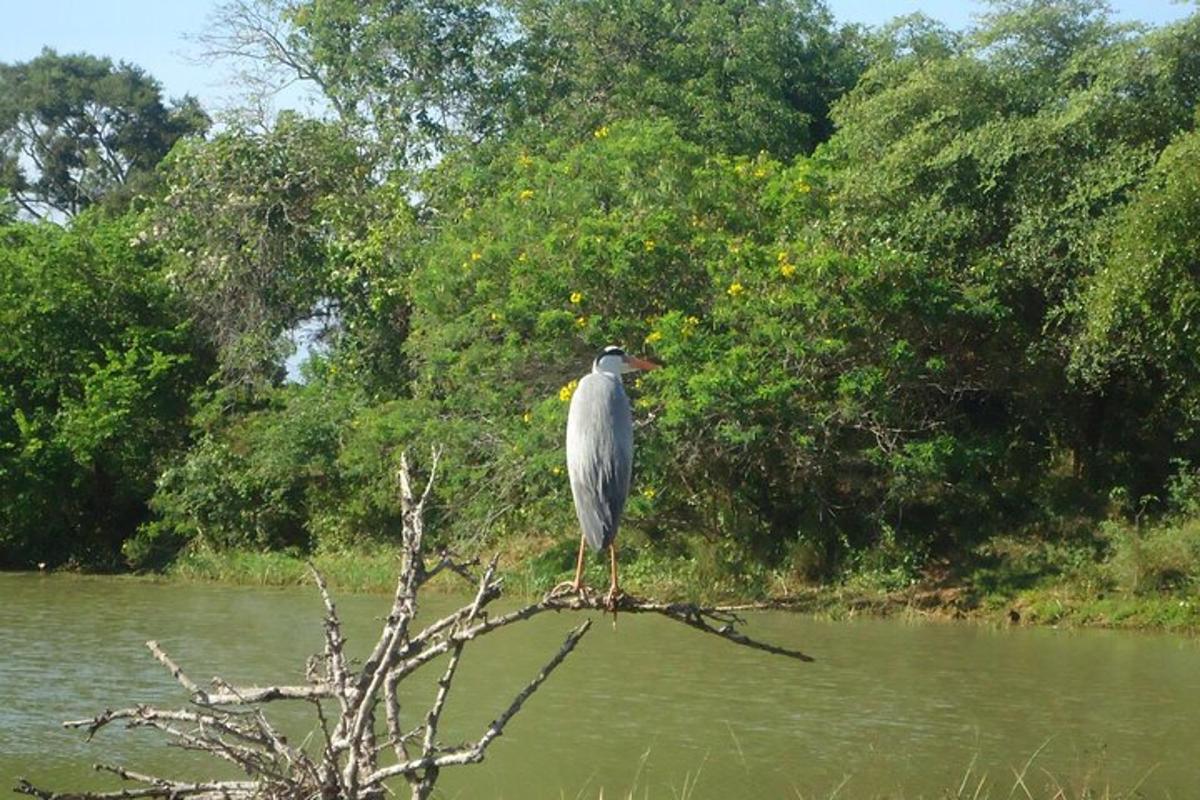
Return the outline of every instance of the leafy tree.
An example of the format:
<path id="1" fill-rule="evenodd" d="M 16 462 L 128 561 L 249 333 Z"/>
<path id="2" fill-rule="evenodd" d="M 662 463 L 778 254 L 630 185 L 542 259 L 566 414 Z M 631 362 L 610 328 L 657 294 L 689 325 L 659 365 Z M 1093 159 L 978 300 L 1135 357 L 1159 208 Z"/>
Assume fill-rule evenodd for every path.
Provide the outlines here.
<path id="1" fill-rule="evenodd" d="M 563 134 L 582 134 L 614 119 L 664 115 L 689 139 L 723 153 L 752 155 L 764 150 L 780 158 L 808 152 L 832 132 L 828 109 L 833 100 L 852 87 L 863 65 L 856 31 L 838 27 L 820 0 L 771 0 L 767 2 L 701 2 L 630 0 L 615 3 L 550 0 L 518 0 L 512 4 L 518 23 L 520 72 L 508 117 L 515 124 L 527 123 Z"/>
<path id="2" fill-rule="evenodd" d="M 212 27 L 201 37 L 210 58 L 233 58 L 247 65 L 252 84 L 267 94 L 298 78 L 314 84 L 345 125 L 369 131 L 377 147 L 372 149 L 374 159 L 406 169 L 424 164 L 458 140 L 473 140 L 494 131 L 511 61 L 502 6 L 477 0 L 424 0 L 404 3 L 397 0 L 286 2 L 279 0 L 235 0 L 221 4 Z"/>
<path id="3" fill-rule="evenodd" d="M 856 29 L 838 28 L 820 0 L 701 2 L 510 0 L 501 3 L 391 0 L 285 3 L 274 0 L 236 0 L 223 6 L 216 27 L 206 36 L 209 52 L 275 68 L 281 77 L 306 79 L 316 84 L 345 123 L 364 123 L 382 145 L 378 151 L 384 163 L 415 169 L 450 151 L 499 138 L 580 135 L 611 119 L 663 115 L 694 140 L 730 153 L 752 154 L 764 149 L 781 157 L 806 152 L 830 135 L 829 103 L 852 86 L 863 67 L 863 47 Z"/>
<path id="4" fill-rule="evenodd" d="M 288 342 L 285 335 L 309 318 L 334 315 L 339 294 L 336 284 L 339 264 L 329 260 L 328 248 L 342 225 L 357 226 L 366 219 L 360 212 L 367 169 L 358 158 L 354 143 L 344 137 L 340 127 L 287 114 L 267 132 L 234 128 L 207 141 L 189 140 L 180 143 L 163 165 L 167 191 L 156 207 L 153 234 L 167 252 L 173 281 L 179 286 L 218 348 L 225 378 L 254 387 L 278 379 Z"/>
<path id="5" fill-rule="evenodd" d="M 336 461 L 342 430 L 356 406 L 356 393 L 317 381 L 306 386 L 292 385 L 259 394 L 252 405 L 240 405 L 225 393 L 216 392 L 199 415 L 201 434 L 186 455 L 162 471 L 152 505 L 157 517 L 126 546 L 126 552 L 135 563 L 150 563 L 192 540 L 213 548 L 239 547 L 257 549 L 308 548 L 314 544 L 312 519 L 320 512 L 331 482 L 336 479 Z"/>
<path id="6" fill-rule="evenodd" d="M 170 191 L 155 211 L 154 241 L 164 244 L 170 276 L 220 347 L 223 372 L 196 425 L 196 445 L 163 472 L 154 506 L 159 515 L 128 549 L 137 560 L 189 539 L 215 546 L 330 548 L 386 537 L 398 520 L 392 483 L 399 446 L 429 439 L 451 449 L 439 487 L 438 535 L 469 537 L 574 528 L 560 442 L 571 388 L 601 346 L 615 342 L 660 358 L 667 366 L 631 382 L 640 437 L 627 543 L 692 548 L 742 574 L 789 557 L 812 576 L 868 563 L 906 582 L 925 556 L 971 546 L 992 531 L 1093 513 L 1112 485 L 1185 493 L 1195 453 L 1195 109 L 1200 98 L 1200 15 L 1154 32 L 1115 23 L 1102 5 L 1076 0 L 999 1 L 963 35 L 913 15 L 872 33 L 836 28 L 820 3 L 512 0 L 489 4 L 244 1 L 226 4 L 226 52 L 280 65 L 319 85 L 340 117 L 335 124 L 287 115 L 264 130 L 236 127 L 207 142 L 183 141 L 163 168 Z M 317 313 L 337 332 L 306 368 L 304 385 L 277 385 L 285 334 Z"/>
<path id="7" fill-rule="evenodd" d="M 164 105 L 159 84 L 136 66 L 84 54 L 62 55 L 48 49 L 26 63 L 0 64 L 0 183 L 25 212 L 37 218 L 53 213 L 71 216 L 102 200 L 118 208 L 149 181 L 157 164 L 180 137 L 203 133 L 210 122 L 194 98 L 186 97 L 170 106 Z"/>
<path id="8" fill-rule="evenodd" d="M 1155 491 L 1171 469 L 1171 459 L 1196 458 L 1200 443 L 1200 377 L 1196 355 L 1200 350 L 1200 234 L 1195 221 L 1200 218 L 1200 132 L 1193 130 L 1179 135 L 1163 152 L 1133 201 L 1120 212 L 1104 264 L 1089 281 L 1079 300 L 1080 331 L 1072 357 L 1072 375 L 1120 410 L 1104 433 L 1112 444 L 1132 451 L 1125 480 L 1143 492 Z"/>
<path id="9" fill-rule="evenodd" d="M 122 542 L 146 516 L 146 503 L 163 460 L 187 441 L 190 395 L 207 375 L 209 356 L 195 340 L 182 309 L 169 294 L 156 249 L 139 236 L 140 221 L 132 216 L 107 220 L 90 213 L 79 216 L 68 230 L 52 224 L 12 223 L 0 231 L 0 453 L 0 566 L 28 566 L 35 561 L 112 564 Z"/>
<path id="10" fill-rule="evenodd" d="M 562 467 L 561 436 L 572 380 L 586 371 L 598 347 L 612 342 L 665 355 L 667 367 L 636 381 L 637 414 L 654 422 L 639 429 L 639 461 L 631 514 L 648 533 L 687 530 L 731 543 L 734 551 L 772 560 L 802 542 L 820 551 L 827 565 L 846 553 L 846 546 L 870 546 L 887 530 L 925 546 L 931 530 L 956 531 L 965 516 L 987 504 L 999 476 L 983 467 L 1000 442 L 961 426 L 980 367 L 951 361 L 947 350 L 984 341 L 1002 310 L 984 298 L 968 298 L 913 259 L 882 250 L 852 258 L 830 247 L 823 237 L 826 177 L 806 159 L 789 166 L 769 158 L 710 156 L 662 121 L 607 125 L 580 141 L 559 141 L 542 153 L 513 151 L 482 174 L 471 164 L 445 164 L 446 181 L 461 190 L 457 206 L 442 206 L 442 222 L 412 275 L 414 394 L 459 428 L 459 450 L 444 483 L 458 515 L 469 522 L 494 518 L 501 530 L 548 524 L 569 526 L 569 493 Z"/>
<path id="11" fill-rule="evenodd" d="M 835 166 L 835 223 L 840 241 L 851 247 L 891 246 L 915 254 L 967 296 L 988 298 L 1007 310 L 984 354 L 968 348 L 953 357 L 985 360 L 990 366 L 979 387 L 978 426 L 1007 426 L 1013 441 L 1040 442 L 1047 470 L 1065 449 L 1080 476 L 1088 472 L 1102 490 L 1108 465 L 1122 456 L 1100 440 L 1114 407 L 1067 375 L 1075 299 L 1082 283 L 1103 261 L 1103 244 L 1110 221 L 1144 179 L 1164 144 L 1191 125 L 1198 94 L 1200 16 L 1148 33 L 1113 23 L 1100 5 L 1064 0 L 996 3 L 960 49 L 947 39 L 944 55 L 927 58 L 897 57 L 875 64 L 833 111 L 840 130 L 821 155 Z"/>

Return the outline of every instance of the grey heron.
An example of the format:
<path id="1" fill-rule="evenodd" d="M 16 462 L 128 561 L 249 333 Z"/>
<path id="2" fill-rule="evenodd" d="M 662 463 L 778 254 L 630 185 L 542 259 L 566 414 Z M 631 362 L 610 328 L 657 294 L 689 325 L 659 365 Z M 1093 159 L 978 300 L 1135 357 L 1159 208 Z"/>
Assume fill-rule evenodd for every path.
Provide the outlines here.
<path id="1" fill-rule="evenodd" d="M 614 606 L 618 593 L 617 565 L 614 541 L 629 490 L 633 457 L 633 428 L 630 404 L 622 384 L 622 375 L 639 370 L 655 370 L 659 365 L 628 354 L 617 346 L 607 346 L 595 357 L 591 372 L 580 380 L 570 402 L 566 435 L 566 450 L 569 478 L 576 512 L 582 532 L 575 578 L 569 586 L 576 592 L 581 591 L 585 546 L 589 546 L 597 553 L 608 547 L 610 553 L 611 577 L 608 604 Z"/>

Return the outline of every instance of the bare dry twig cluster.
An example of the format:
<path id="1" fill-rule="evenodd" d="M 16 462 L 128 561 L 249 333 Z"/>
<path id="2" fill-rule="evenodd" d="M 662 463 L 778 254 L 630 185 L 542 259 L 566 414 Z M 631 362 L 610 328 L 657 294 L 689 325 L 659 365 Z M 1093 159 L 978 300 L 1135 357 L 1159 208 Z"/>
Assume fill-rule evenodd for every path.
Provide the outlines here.
<path id="1" fill-rule="evenodd" d="M 393 603 L 373 650 L 360 665 L 351 663 L 345 654 L 341 622 L 322 575 L 312 571 L 325 606 L 323 651 L 309 660 L 304 684 L 235 687 L 217 677 L 203 689 L 153 640 L 146 646 L 188 693 L 191 704 L 175 711 L 139 705 L 65 723 L 66 727 L 86 730 L 89 738 L 113 722 L 159 730 L 174 745 L 203 752 L 237 766 L 247 777 L 242 780 L 192 782 L 149 775 L 113 765 L 97 764 L 95 768 L 136 784 L 119 791 L 65 794 L 44 790 L 22 779 L 14 790 L 46 800 L 111 800 L 147 797 L 241 800 L 245 798 L 321 798 L 325 800 L 372 800 L 383 796 L 387 782 L 404 778 L 413 798 L 428 798 L 443 768 L 482 761 L 487 750 L 529 698 L 574 649 L 590 627 L 590 618 L 572 629 L 554 655 L 474 741 L 447 746 L 438 739 L 439 726 L 465 647 L 479 637 L 547 611 L 606 610 L 603 601 L 589 594 L 549 595 L 515 610 L 489 617 L 487 609 L 503 592 L 495 558 L 485 565 L 463 560 L 444 550 L 432 564 L 426 561 L 424 514 L 436 474 L 439 452 L 434 451 L 427 482 L 417 497 L 407 460 L 402 458 L 400 485 L 403 513 L 402 563 Z M 736 629 L 739 619 L 731 609 L 660 603 L 622 596 L 615 611 L 657 614 L 742 645 L 806 661 L 812 659 L 800 652 L 752 640 Z M 418 630 L 414 628 L 420 588 L 435 575 L 450 569 L 475 586 L 472 599 L 456 611 Z M 447 655 L 433 702 L 421 715 L 403 716 L 397 686 L 422 666 Z M 287 700 L 312 704 L 316 731 L 301 747 L 293 744 L 271 723 L 263 709 L 268 703 Z"/>

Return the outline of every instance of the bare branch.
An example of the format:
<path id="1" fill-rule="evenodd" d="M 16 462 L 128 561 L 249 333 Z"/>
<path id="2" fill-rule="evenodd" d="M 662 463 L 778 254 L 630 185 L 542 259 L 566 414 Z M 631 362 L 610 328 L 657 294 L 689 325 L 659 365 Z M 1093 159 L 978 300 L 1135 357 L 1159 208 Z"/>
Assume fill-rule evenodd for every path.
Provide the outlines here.
<path id="1" fill-rule="evenodd" d="M 334 686 L 325 683 L 304 686 L 231 687 L 222 683 L 227 688 L 207 693 L 207 702 L 212 705 L 242 705 L 280 700 L 309 700 L 337 697 Z"/>
<path id="2" fill-rule="evenodd" d="M 435 750 L 436 736 L 441 714 L 448 696 L 452 682 L 458 666 L 465 642 L 457 642 L 453 647 L 447 667 L 438 684 L 438 690 L 433 704 L 426 717 L 424 739 L 422 750 L 424 756 L 432 755 Z M 464 624 L 469 624 L 477 618 L 484 604 L 497 567 L 498 556 L 494 556 L 479 583 L 479 587 L 464 619 Z"/>
<path id="3" fill-rule="evenodd" d="M 162 710 L 143 705 L 134 707 L 117 710 L 107 710 L 92 718 L 64 722 L 63 726 L 69 729 L 86 727 L 89 740 L 102 728 L 113 722 L 122 721 L 139 721 L 162 720 L 206 725 L 226 734 L 235 736 L 243 740 L 263 745 L 265 741 L 260 733 L 240 723 L 237 718 L 227 715 L 210 714 L 186 710 Z"/>
<path id="4" fill-rule="evenodd" d="M 180 782 L 167 780 L 127 770 L 117 766 L 96 764 L 92 767 L 97 771 L 109 772 L 127 780 L 149 784 L 145 787 L 125 789 L 107 792 L 56 793 L 38 789 L 24 779 L 19 779 L 13 791 L 47 800 L 121 800 L 145 797 L 164 797 L 168 798 L 189 797 L 207 799 L 252 797 L 260 788 L 257 782 L 249 781 Z"/>
<path id="5" fill-rule="evenodd" d="M 324 626 L 326 644 L 325 649 L 325 659 L 329 681 L 337 693 L 339 699 L 348 700 L 346 689 L 347 685 L 346 664 L 343 649 L 345 640 L 341 633 L 340 621 L 326 583 L 323 577 L 310 561 L 307 566 L 315 581 L 322 598 L 326 611 Z M 343 701 L 343 708 L 347 707 Z"/>
<path id="6" fill-rule="evenodd" d="M 148 640 L 146 645 L 156 659 L 168 669 L 173 677 L 187 690 L 192 697 L 200 702 L 207 702 L 207 694 L 193 681 L 180 668 L 161 648 L 158 642 L 154 640 Z"/>
<path id="7" fill-rule="evenodd" d="M 383 768 L 369 777 L 364 784 L 369 786 L 395 776 L 409 774 L 431 767 L 441 767 L 458 764 L 477 763 L 483 760 L 487 747 L 503 733 L 504 728 L 525 702 L 574 649 L 578 642 L 591 626 L 591 620 L 586 620 L 569 633 L 558 653 L 545 665 L 528 685 L 523 688 L 508 707 L 488 728 L 480 739 L 469 747 L 455 749 L 436 756 L 428 756 Z"/>
<path id="8" fill-rule="evenodd" d="M 754 640 L 737 630 L 735 626 L 742 621 L 730 607 L 704 607 L 689 603 L 664 603 L 622 595 L 617 601 L 615 611 L 627 613 L 648 613 L 657 614 L 740 645 L 807 662 L 815 660 L 802 652 Z M 470 640 L 511 624 L 523 621 L 548 611 L 612 610 L 607 606 L 602 598 L 576 595 L 564 596 L 545 596 L 539 601 L 456 632 L 417 651 L 397 668 L 398 677 L 402 678 L 447 651 L 458 641 Z"/>

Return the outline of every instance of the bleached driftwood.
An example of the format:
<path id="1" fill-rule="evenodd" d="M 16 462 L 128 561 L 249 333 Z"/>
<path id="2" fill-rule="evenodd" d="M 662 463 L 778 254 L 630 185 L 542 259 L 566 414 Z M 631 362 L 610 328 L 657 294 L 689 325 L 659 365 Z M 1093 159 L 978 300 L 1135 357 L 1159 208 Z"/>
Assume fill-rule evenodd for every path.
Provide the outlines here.
<path id="1" fill-rule="evenodd" d="M 561 647 L 473 742 L 446 745 L 438 740 L 439 726 L 466 646 L 480 637 L 546 612 L 606 611 L 658 615 L 743 646 L 810 662 L 806 654 L 751 639 L 738 630 L 735 609 L 649 601 L 624 595 L 611 608 L 591 593 L 550 594 L 515 610 L 489 617 L 487 609 L 503 592 L 495 557 L 485 566 L 444 551 L 428 564 L 424 538 L 424 512 L 436 475 L 439 453 L 434 451 L 426 484 L 417 497 L 406 457 L 402 457 L 399 479 L 403 518 L 402 562 L 392 606 L 370 655 L 357 667 L 345 656 L 341 621 L 323 576 L 310 567 L 325 608 L 323 652 L 309 660 L 303 685 L 234 686 L 218 677 L 202 688 L 154 641 L 147 642 L 148 649 L 186 691 L 191 704 L 175 711 L 138 705 L 64 723 L 65 727 L 85 730 L 89 738 L 112 723 L 156 729 L 172 743 L 235 764 L 247 776 L 246 780 L 197 782 L 168 779 L 102 763 L 94 766 L 136 785 L 112 792 L 54 793 L 20 779 L 14 791 L 47 800 L 115 800 L 119 798 L 195 798 L 199 800 L 258 798 L 341 800 L 376 800 L 384 795 L 386 782 L 404 778 L 413 798 L 428 798 L 443 768 L 483 761 L 487 750 L 529 698 L 574 649 L 591 625 L 589 618 L 569 631 Z M 413 630 L 421 587 L 433 576 L 449 569 L 474 585 L 473 598 L 462 607 L 418 630 Z M 397 686 L 416 670 L 442 656 L 447 656 L 432 704 L 421 714 L 403 715 Z M 292 744 L 268 719 L 263 706 L 278 701 L 308 702 L 314 708 L 314 731 L 308 746 Z M 387 738 L 378 743 L 375 723 L 382 712 Z"/>

